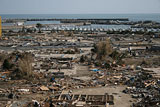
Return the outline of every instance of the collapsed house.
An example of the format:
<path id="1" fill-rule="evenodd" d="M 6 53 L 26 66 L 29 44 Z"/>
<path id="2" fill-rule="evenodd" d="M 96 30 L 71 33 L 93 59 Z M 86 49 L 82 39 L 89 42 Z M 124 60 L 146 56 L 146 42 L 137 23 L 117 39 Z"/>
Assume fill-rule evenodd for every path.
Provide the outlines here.
<path id="1" fill-rule="evenodd" d="M 53 100 L 52 98 L 52 103 L 55 105 L 66 105 L 66 107 L 68 106 L 69 107 L 86 107 L 84 106 L 89 107 L 97 107 L 101 106 L 114 105 L 114 97 L 113 95 L 109 95 L 106 93 L 103 95 L 93 95 L 77 94 L 61 94 L 60 96 L 56 96 Z"/>

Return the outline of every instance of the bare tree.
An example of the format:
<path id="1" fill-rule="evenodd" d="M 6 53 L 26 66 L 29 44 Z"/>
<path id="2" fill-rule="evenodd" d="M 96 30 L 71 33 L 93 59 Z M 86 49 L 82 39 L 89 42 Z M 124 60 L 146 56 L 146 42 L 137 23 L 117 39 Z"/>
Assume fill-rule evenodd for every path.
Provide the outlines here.
<path id="1" fill-rule="evenodd" d="M 98 59 L 101 59 L 99 60 L 105 59 L 105 57 L 109 55 L 113 52 L 113 47 L 112 49 L 111 43 L 109 38 L 107 38 L 106 41 L 100 42 L 98 43 L 97 48 L 97 52 L 96 50 Z"/>
<path id="2" fill-rule="evenodd" d="M 18 64 L 19 68 L 19 69 L 23 74 L 27 76 L 27 77 L 32 76 L 33 72 L 32 70 L 33 70 L 32 64 L 33 60 L 32 56 L 29 54 L 23 54 L 25 55 L 21 58 L 20 59 Z"/>

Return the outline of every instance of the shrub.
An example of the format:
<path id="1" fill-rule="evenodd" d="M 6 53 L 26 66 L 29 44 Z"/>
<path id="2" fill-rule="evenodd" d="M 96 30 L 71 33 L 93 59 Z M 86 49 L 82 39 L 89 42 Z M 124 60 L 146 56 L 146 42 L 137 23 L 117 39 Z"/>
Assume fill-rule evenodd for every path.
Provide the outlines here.
<path id="1" fill-rule="evenodd" d="M 24 55 L 23 53 L 19 59 L 18 63 L 17 67 L 18 66 L 11 74 L 12 79 L 25 79 L 29 80 L 33 78 L 34 76 L 34 74 L 32 70 L 33 70 L 32 64 L 33 58 L 32 60 L 32 55 L 27 53 L 24 53 Z"/>
<path id="2" fill-rule="evenodd" d="M 82 55 L 80 58 L 80 62 L 83 63 L 85 61 L 85 57 Z"/>
<path id="3" fill-rule="evenodd" d="M 105 57 L 111 54 L 113 50 L 112 46 L 111 45 L 110 39 L 108 38 L 107 37 L 106 41 L 100 42 L 98 44 L 95 48 L 94 50 L 97 54 L 97 58 L 101 60 L 105 60 Z"/>
<path id="4" fill-rule="evenodd" d="M 13 67 L 13 63 L 12 65 L 8 60 L 9 59 L 5 59 L 3 63 L 3 65 L 2 65 L 4 70 L 8 70 L 12 68 Z"/>

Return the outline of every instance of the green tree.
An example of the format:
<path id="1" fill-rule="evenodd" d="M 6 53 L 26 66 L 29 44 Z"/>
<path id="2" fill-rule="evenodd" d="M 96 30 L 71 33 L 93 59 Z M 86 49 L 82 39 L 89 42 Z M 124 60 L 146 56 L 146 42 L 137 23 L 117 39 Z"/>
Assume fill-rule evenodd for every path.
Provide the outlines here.
<path id="1" fill-rule="evenodd" d="M 36 26 L 39 30 L 39 33 L 41 33 L 42 24 L 38 23 L 37 22 Z"/>

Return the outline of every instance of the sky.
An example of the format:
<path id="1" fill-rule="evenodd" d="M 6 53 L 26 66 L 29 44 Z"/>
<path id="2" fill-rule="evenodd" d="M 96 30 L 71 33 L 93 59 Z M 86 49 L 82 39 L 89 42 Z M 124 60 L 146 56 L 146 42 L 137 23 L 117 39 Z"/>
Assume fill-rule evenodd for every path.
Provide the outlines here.
<path id="1" fill-rule="evenodd" d="M 136 13 L 160 13 L 160 0 L 0 0 L 0 14 L 109 14 Z"/>

